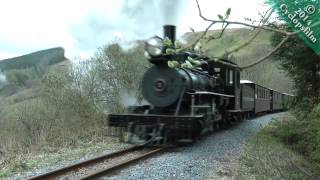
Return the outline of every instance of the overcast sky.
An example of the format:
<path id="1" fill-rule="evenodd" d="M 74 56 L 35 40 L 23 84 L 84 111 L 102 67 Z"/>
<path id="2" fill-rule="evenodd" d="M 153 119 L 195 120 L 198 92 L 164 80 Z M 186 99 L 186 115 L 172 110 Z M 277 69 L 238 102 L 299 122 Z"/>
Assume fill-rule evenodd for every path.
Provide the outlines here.
<path id="1" fill-rule="evenodd" d="M 156 34 L 162 35 L 162 24 L 172 24 L 177 25 L 179 35 L 189 31 L 189 27 L 193 28 L 197 31 L 203 30 L 208 23 L 203 21 L 198 15 L 198 11 L 196 5 L 195 0 L 89 0 L 11 0 L 9 1 L 2 1 L 0 8 L 0 59 L 4 59 L 29 53 L 35 51 L 60 46 L 65 48 L 67 57 L 71 59 L 75 57 L 90 57 L 95 52 L 97 48 L 109 43 L 117 41 L 125 42 L 136 39 L 144 39 L 152 36 Z M 228 7 L 232 8 L 230 20 L 244 21 L 245 17 L 257 18 L 258 11 L 264 11 L 269 7 L 263 6 L 263 0 L 199 0 L 204 16 L 216 19 L 217 14 L 224 14 Z"/>

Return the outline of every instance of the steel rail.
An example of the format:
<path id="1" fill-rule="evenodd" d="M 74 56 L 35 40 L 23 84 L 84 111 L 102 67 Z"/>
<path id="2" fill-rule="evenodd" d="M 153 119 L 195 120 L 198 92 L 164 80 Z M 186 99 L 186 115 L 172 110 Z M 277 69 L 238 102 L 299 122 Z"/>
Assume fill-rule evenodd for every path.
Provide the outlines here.
<path id="1" fill-rule="evenodd" d="M 114 157 L 123 155 L 123 154 L 138 150 L 143 148 L 145 146 L 143 145 L 138 145 L 140 146 L 135 146 L 111 153 L 106 154 L 99 156 L 86 160 L 61 168 L 45 173 L 33 177 L 27 178 L 30 180 L 50 179 L 52 179 L 58 176 L 60 176 L 69 172 L 76 171 L 78 171 L 80 168 L 89 166 L 108 159 L 109 158 L 114 158 Z"/>
<path id="2" fill-rule="evenodd" d="M 110 167 L 109 167 L 95 171 L 87 175 L 83 176 L 77 179 L 82 180 L 94 179 L 100 177 L 101 177 L 119 170 L 124 167 L 137 162 L 140 160 L 142 160 L 152 156 L 158 153 L 162 152 L 168 148 L 166 147 L 161 147 L 154 150 L 150 150 L 150 151 L 143 154 L 137 156 L 116 164 Z"/>

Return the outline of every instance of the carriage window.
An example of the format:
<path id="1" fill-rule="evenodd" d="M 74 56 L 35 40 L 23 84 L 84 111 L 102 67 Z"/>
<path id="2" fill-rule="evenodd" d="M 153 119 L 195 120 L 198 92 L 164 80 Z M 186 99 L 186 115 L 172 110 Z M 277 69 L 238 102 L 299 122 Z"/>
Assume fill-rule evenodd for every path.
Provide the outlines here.
<path id="1" fill-rule="evenodd" d="M 237 76 L 236 80 L 235 78 L 237 85 L 237 87 L 240 87 L 240 72 L 238 70 L 236 74 Z"/>
<path id="2" fill-rule="evenodd" d="M 267 99 L 267 90 L 265 90 L 264 93 L 264 98 Z"/>

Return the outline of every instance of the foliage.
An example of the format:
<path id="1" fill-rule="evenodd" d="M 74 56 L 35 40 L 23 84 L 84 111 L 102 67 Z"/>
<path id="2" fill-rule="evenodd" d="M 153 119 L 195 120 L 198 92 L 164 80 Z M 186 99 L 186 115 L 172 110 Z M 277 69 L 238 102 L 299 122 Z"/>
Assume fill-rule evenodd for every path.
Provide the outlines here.
<path id="1" fill-rule="evenodd" d="M 303 110 L 309 110 L 313 108 L 317 104 L 320 102 L 320 84 L 319 82 L 320 78 L 319 74 L 320 68 L 320 59 L 318 55 L 310 48 L 299 38 L 295 36 L 291 36 L 288 40 L 275 54 L 275 59 L 279 61 L 283 69 L 288 72 L 293 81 L 296 98 L 299 108 Z M 281 38 L 281 35 L 277 34 L 273 34 L 272 41 L 273 45 L 277 44 Z"/>
<path id="2" fill-rule="evenodd" d="M 184 62 L 177 61 L 175 60 L 169 61 L 167 62 L 168 66 L 168 67 L 173 68 L 179 68 L 177 67 L 186 68 L 193 68 L 201 66 L 201 65 L 206 62 L 205 61 L 201 59 L 194 59 L 189 56 L 188 57 Z"/>
<path id="3" fill-rule="evenodd" d="M 120 112 L 124 110 L 124 104 L 121 100 L 124 94 L 128 94 L 133 96 L 132 99 L 141 99 L 140 87 L 142 76 L 149 65 L 146 60 L 144 53 L 144 49 L 140 46 L 130 50 L 126 51 L 121 48 L 118 44 L 112 44 L 110 45 L 98 50 L 97 55 L 91 60 L 94 64 L 93 71 L 90 72 L 96 72 L 96 81 L 99 85 L 97 89 L 93 90 L 98 93 L 97 94 L 98 99 L 95 100 L 102 103 L 103 107 L 107 108 L 109 112 Z"/>
<path id="4" fill-rule="evenodd" d="M 14 84 L 20 86 L 30 86 L 30 82 L 35 76 L 31 69 L 23 69 L 21 70 L 15 69 L 8 71 L 4 74 L 6 74 L 6 78 L 9 83 Z"/>

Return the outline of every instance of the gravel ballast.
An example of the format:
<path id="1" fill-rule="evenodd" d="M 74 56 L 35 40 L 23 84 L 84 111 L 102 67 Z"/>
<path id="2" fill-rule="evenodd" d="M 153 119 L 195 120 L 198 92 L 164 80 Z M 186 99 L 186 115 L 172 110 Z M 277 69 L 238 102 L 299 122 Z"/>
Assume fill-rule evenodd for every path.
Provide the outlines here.
<path id="1" fill-rule="evenodd" d="M 234 157 L 240 156 L 242 150 L 246 142 L 257 133 L 257 132 L 271 121 L 273 117 L 279 117 L 282 113 L 266 115 L 249 120 L 246 120 L 226 130 L 222 130 L 204 138 L 190 146 L 177 149 L 173 152 L 169 152 L 142 162 L 136 165 L 121 171 L 116 175 L 104 179 L 155 179 L 202 179 L 211 178 L 215 179 L 225 175 L 222 164 L 225 164 L 225 160 L 230 155 Z"/>

